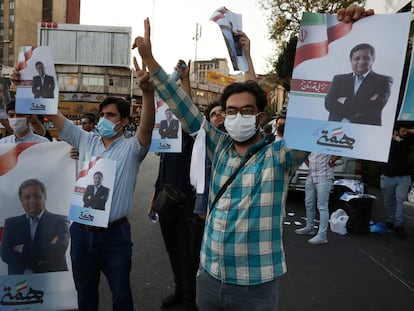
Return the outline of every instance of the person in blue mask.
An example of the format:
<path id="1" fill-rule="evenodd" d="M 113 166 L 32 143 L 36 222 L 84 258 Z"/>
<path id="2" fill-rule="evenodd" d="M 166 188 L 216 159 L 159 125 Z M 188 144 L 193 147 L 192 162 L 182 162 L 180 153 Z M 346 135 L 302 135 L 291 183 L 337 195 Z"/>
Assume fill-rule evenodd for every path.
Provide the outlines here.
<path id="1" fill-rule="evenodd" d="M 112 292 L 113 310 L 134 310 L 130 281 L 130 275 L 132 264 L 132 244 L 130 223 L 127 218 L 131 211 L 133 203 L 133 194 L 135 187 L 138 170 L 150 147 L 155 118 L 155 108 L 153 103 L 154 91 L 152 84 L 149 82 L 140 84 L 143 94 L 143 103 L 140 126 L 136 133 L 135 138 L 124 138 L 124 129 L 128 125 L 131 103 L 121 97 L 107 97 L 99 105 L 100 119 L 96 128 L 100 135 L 83 130 L 61 114 L 47 116 L 59 131 L 59 137 L 65 140 L 79 151 L 79 159 L 85 159 L 93 157 L 102 157 L 115 162 L 115 176 L 112 201 L 107 204 L 110 209 L 108 228 L 88 226 L 75 222 L 71 223 L 71 256 L 74 281 L 78 296 L 78 309 L 86 311 L 98 310 L 99 294 L 99 284 L 101 272 L 106 276 Z M 20 76 L 17 70 L 13 74 L 12 78 L 14 82 L 18 83 Z M 138 78 L 149 74 L 144 70 L 137 70 Z"/>

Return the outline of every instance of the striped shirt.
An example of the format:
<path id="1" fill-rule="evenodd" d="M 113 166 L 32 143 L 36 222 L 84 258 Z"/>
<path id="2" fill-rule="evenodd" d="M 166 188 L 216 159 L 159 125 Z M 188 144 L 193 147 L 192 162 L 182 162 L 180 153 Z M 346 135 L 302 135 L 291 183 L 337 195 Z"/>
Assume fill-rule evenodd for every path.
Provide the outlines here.
<path id="1" fill-rule="evenodd" d="M 128 215 L 132 208 L 132 198 L 136 183 L 136 179 L 140 164 L 147 154 L 149 147 L 142 147 L 135 137 L 130 138 L 120 137 L 115 140 L 106 148 L 103 143 L 101 137 L 92 132 L 87 132 L 76 126 L 73 122 L 66 120 L 63 128 L 59 134 L 61 138 L 65 140 L 79 151 L 79 157 L 80 161 L 89 159 L 93 156 L 102 157 L 115 161 L 116 168 L 114 186 L 112 200 L 109 218 L 110 223 Z"/>
<path id="2" fill-rule="evenodd" d="M 334 167 L 329 167 L 329 161 L 332 157 L 332 155 L 329 155 L 313 152 L 308 156 L 309 164 L 309 171 L 308 176 L 312 181 L 314 183 L 326 182 L 326 181 L 334 179 Z"/>
<path id="3" fill-rule="evenodd" d="M 271 281 L 286 272 L 285 258 L 282 240 L 283 207 L 286 199 L 289 178 L 306 157 L 308 153 L 289 149 L 284 146 L 283 140 L 266 145 L 264 139 L 249 148 L 246 154 L 256 149 L 260 148 L 243 167 L 212 210 L 207 219 L 200 256 L 200 267 L 221 282 L 242 285 L 255 285 Z M 218 130 L 207 121 L 205 127 L 206 133 L 207 151 L 212 161 L 212 172 L 210 184 L 209 207 L 222 186 L 232 173 L 236 170 L 244 156 L 236 152 L 233 141 L 229 135 Z M 203 119 L 202 115 L 183 90 L 179 88 L 176 82 L 169 79 L 165 71 L 161 69 L 152 74 L 152 79 L 158 95 L 167 103 L 182 123 L 184 130 L 191 133 L 196 132 L 201 126 Z"/>

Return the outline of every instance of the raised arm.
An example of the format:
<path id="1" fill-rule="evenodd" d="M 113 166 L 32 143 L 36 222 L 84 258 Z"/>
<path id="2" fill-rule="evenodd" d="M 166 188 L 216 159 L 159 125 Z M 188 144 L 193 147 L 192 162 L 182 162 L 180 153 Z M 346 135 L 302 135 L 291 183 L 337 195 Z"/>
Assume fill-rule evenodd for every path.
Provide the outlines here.
<path id="1" fill-rule="evenodd" d="M 136 137 L 142 146 L 148 146 L 151 142 L 152 136 L 152 132 L 154 127 L 155 119 L 154 90 L 152 83 L 148 79 L 149 74 L 146 70 L 145 64 L 142 64 L 142 70 L 139 66 L 137 61 L 135 57 L 133 59 L 136 72 L 139 80 L 138 84 L 141 89 L 143 93 L 143 102 L 141 114 L 140 125 L 137 131 Z"/>
<path id="2" fill-rule="evenodd" d="M 257 81 L 257 78 L 252 60 L 250 52 L 250 40 L 247 35 L 243 32 L 238 30 L 239 42 L 243 49 L 247 60 L 249 70 L 244 74 L 245 80 L 246 81 L 250 80 Z"/>

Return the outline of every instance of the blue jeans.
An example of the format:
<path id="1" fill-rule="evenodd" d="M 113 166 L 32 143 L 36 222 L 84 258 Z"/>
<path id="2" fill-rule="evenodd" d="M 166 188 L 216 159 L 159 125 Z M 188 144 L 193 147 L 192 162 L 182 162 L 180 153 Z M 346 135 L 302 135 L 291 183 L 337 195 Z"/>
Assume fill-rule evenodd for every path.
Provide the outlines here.
<path id="1" fill-rule="evenodd" d="M 380 185 L 384 201 L 384 206 L 385 212 L 386 222 L 393 223 L 397 226 L 401 226 L 403 223 L 403 209 L 404 211 L 403 203 L 407 198 L 408 193 L 411 185 L 411 178 L 409 175 L 401 176 L 397 176 L 391 177 L 384 175 L 380 175 Z"/>
<path id="2" fill-rule="evenodd" d="M 318 209 L 320 218 L 319 219 L 320 223 L 319 224 L 318 236 L 322 238 L 326 238 L 329 219 L 329 197 L 333 182 L 332 180 L 328 180 L 324 182 L 315 183 L 308 178 L 305 185 L 305 202 L 307 223 L 305 227 L 314 229 L 315 209 L 315 202 Z"/>
<path id="3" fill-rule="evenodd" d="M 71 252 L 72 268 L 75 285 L 78 295 L 78 303 L 79 311 L 93 311 L 98 310 L 99 294 L 98 290 L 101 270 L 107 279 L 112 293 L 113 310 L 122 310 L 133 311 L 133 302 L 130 284 L 130 280 L 132 248 L 130 225 L 127 221 L 115 227 L 97 232 L 92 232 L 88 231 L 80 224 L 73 222 L 70 229 L 71 237 Z"/>
<path id="4" fill-rule="evenodd" d="M 279 302 L 279 283 L 277 279 L 263 284 L 247 286 L 222 283 L 218 280 L 214 278 L 204 270 L 201 270 L 197 280 L 196 302 L 199 310 L 202 311 L 257 311 L 277 311 Z"/>

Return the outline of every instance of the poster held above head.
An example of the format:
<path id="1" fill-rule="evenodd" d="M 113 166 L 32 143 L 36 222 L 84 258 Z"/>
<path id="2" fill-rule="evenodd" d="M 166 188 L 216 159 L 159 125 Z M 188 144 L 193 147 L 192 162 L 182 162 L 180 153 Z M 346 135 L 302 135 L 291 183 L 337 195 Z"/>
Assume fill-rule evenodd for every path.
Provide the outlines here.
<path id="1" fill-rule="evenodd" d="M 222 32 L 229 54 L 234 70 L 237 71 L 247 72 L 249 70 L 246 56 L 239 42 L 240 38 L 237 31 L 242 31 L 242 15 L 234 13 L 225 7 L 219 7 L 213 14 L 210 18 L 210 20 L 218 24 Z"/>
<path id="2" fill-rule="evenodd" d="M 28 46 L 24 46 L 19 48 L 18 61 L 18 65 L 20 69 L 20 81 L 16 88 L 16 112 L 19 114 L 57 114 L 59 90 L 54 65 L 50 48 L 46 46 L 34 47 Z"/>
<path id="3" fill-rule="evenodd" d="M 347 24 L 337 21 L 336 15 L 324 14 L 304 13 L 299 34 L 292 77 L 285 132 L 286 145 L 291 148 L 348 157 L 386 162 L 391 139 L 378 141 L 377 137 L 389 137 L 393 127 L 405 57 L 396 57 L 396 55 L 405 55 L 407 44 L 410 21 L 410 13 L 375 15 Z"/>

